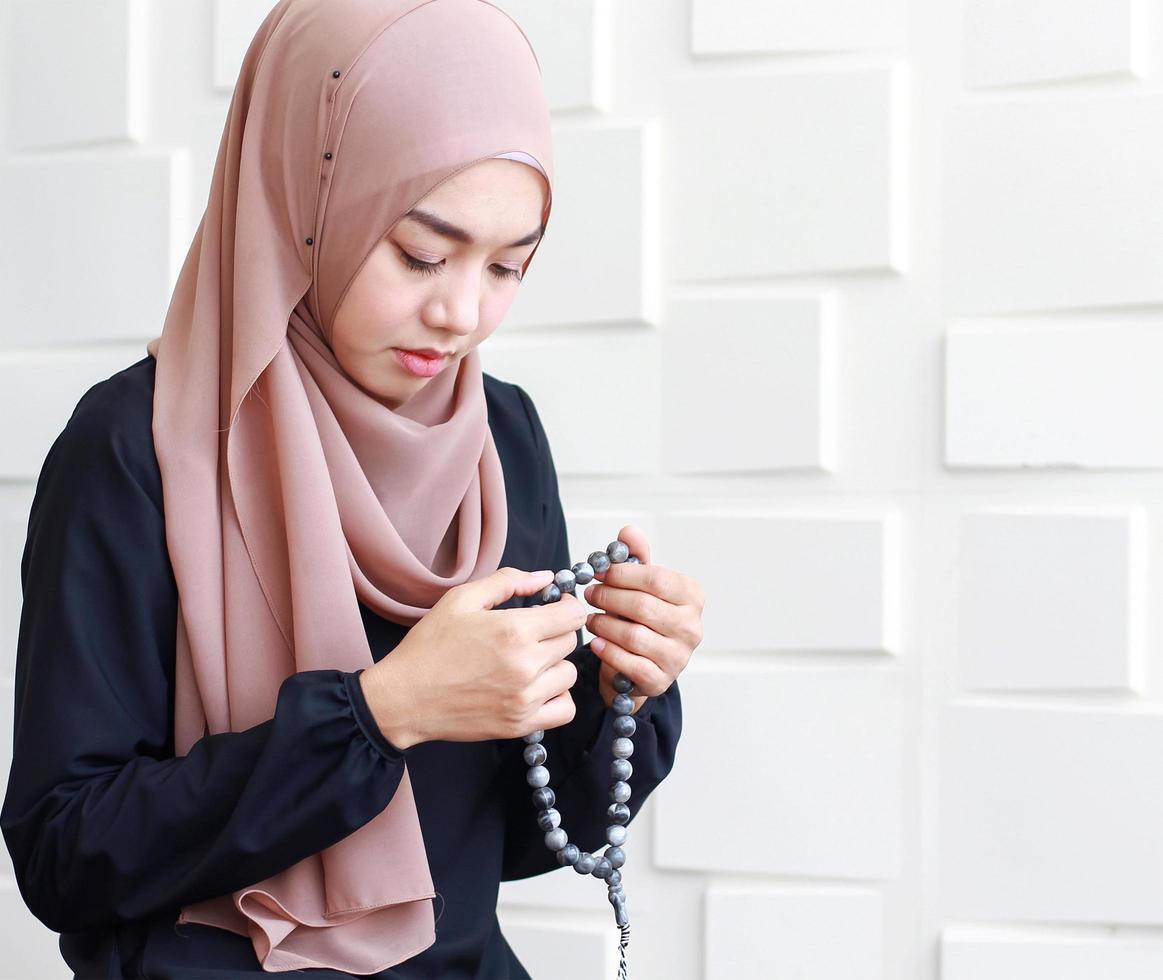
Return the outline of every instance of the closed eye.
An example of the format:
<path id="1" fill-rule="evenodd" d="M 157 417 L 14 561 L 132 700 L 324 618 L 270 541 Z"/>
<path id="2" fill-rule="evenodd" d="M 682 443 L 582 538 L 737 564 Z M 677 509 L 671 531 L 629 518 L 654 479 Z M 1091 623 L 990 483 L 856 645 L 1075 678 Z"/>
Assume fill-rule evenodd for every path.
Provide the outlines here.
<path id="1" fill-rule="evenodd" d="M 444 260 L 437 263 L 430 263 L 417 259 L 402 249 L 398 249 L 400 255 L 411 270 L 423 275 L 433 275 L 437 273 Z M 490 273 L 498 280 L 510 279 L 520 282 L 522 278 L 521 271 L 496 264 L 490 266 Z"/>

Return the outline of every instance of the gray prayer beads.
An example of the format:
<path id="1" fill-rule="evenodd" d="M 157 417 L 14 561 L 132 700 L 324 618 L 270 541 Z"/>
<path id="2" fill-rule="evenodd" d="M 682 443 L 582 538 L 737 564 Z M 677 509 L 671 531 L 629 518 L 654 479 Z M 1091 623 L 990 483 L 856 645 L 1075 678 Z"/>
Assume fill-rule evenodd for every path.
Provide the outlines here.
<path id="1" fill-rule="evenodd" d="M 630 812 L 626 804 L 632 794 L 628 782 L 633 770 L 629 758 L 633 753 L 632 736 L 636 730 L 631 693 L 635 688 L 631 679 L 617 672 L 612 682 L 617 693 L 611 706 L 615 714 L 611 791 L 606 835 L 608 846 L 600 857 L 581 850 L 569 841 L 558 810 L 554 809 L 555 793 L 548 785 L 549 773 L 544 764 L 547 754 L 541 742 L 545 731 L 539 730 L 525 736 L 524 760 L 528 767 L 527 781 L 534 789 L 532 798 L 539 828 L 545 832 L 545 845 L 556 854 L 560 866 L 572 866 L 578 874 L 591 874 L 607 883 L 609 900 L 614 909 L 616 923 L 628 938 L 628 918 L 620 868 L 625 864 L 624 849 Z M 540 603 L 557 602 L 566 593 L 574 594 L 576 585 L 585 585 L 616 563 L 641 563 L 624 542 L 615 539 L 604 551 L 595 551 L 584 561 L 556 572 L 554 580 L 539 593 Z"/>

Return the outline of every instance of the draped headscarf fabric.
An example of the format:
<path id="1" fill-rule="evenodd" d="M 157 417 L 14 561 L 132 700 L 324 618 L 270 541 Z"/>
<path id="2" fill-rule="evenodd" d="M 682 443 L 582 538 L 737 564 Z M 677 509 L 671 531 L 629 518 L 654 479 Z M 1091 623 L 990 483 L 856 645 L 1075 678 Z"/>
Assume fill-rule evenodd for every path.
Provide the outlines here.
<path id="1" fill-rule="evenodd" d="M 503 474 L 488 423 L 479 352 L 473 347 L 394 409 L 350 379 L 331 352 L 331 325 L 346 291 L 369 254 L 402 215 L 441 182 L 479 161 L 502 156 L 537 168 L 548 184 L 542 225 L 548 221 L 553 173 L 549 114 L 537 59 L 525 34 L 505 12 L 486 0 L 282 0 L 268 13 L 246 54 L 229 108 L 205 212 L 179 275 L 160 336 L 146 347 L 157 360 L 152 429 L 163 483 L 167 544 L 179 592 L 175 685 L 175 755 L 184 756 L 203 735 L 244 730 L 273 717 L 281 682 L 298 671 L 332 668 L 350 672 L 374 664 L 357 603 L 402 626 L 415 624 L 448 589 L 495 572 L 506 544 L 507 514 Z M 265 971 L 327 967 L 357 974 L 378 973 L 435 943 L 434 890 L 407 768 L 386 810 L 341 841 L 248 888 L 182 907 L 178 921 L 202 923 L 248 936 Z"/>

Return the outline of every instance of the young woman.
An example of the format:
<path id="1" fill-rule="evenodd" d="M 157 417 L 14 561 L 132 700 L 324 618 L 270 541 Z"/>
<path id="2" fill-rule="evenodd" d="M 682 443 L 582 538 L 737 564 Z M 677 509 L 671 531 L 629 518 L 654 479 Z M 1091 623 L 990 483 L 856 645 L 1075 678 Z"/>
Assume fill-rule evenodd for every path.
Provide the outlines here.
<path id="1" fill-rule="evenodd" d="M 486 0 L 281 0 L 250 45 L 233 97 L 205 211 L 150 355 L 89 389 L 47 455 L 35 491 L 22 567 L 23 603 L 17 654 L 14 757 L 0 822 L 24 901 L 61 939 L 61 950 L 78 977 L 233 978 L 307 968 L 314 977 L 526 978 L 495 918 L 499 882 L 544 873 L 569 862 L 547 848 L 526 778 L 522 735 L 543 729 L 555 804 L 574 845 L 593 854 L 606 845 L 616 671 L 636 682 L 631 818 L 672 767 L 682 722 L 677 678 L 701 639 L 702 590 L 692 578 L 649 564 L 649 544 L 634 526 L 620 536 L 643 563 L 613 565 L 588 597 L 603 611 L 589 626 L 606 644 L 580 646 L 584 606 L 572 595 L 542 606 L 535 595 L 572 561 L 550 448 L 536 409 L 523 389 L 482 373 L 477 347 L 499 326 L 548 224 L 552 179 L 550 126 L 536 58 L 517 24 Z"/>

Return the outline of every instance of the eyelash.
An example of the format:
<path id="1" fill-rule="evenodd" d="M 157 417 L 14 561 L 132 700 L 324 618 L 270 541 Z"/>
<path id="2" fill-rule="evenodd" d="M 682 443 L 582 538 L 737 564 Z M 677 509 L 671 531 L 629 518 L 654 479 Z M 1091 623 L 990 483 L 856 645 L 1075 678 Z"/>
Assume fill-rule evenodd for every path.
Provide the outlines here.
<path id="1" fill-rule="evenodd" d="M 410 269 L 424 275 L 432 275 L 436 274 L 439 263 L 429 263 L 418 260 L 405 251 L 401 249 L 400 254 Z M 490 273 L 498 280 L 505 280 L 510 279 L 520 282 L 522 277 L 519 271 L 501 266 L 490 266 Z M 500 268 L 500 272 L 494 271 Z"/>

